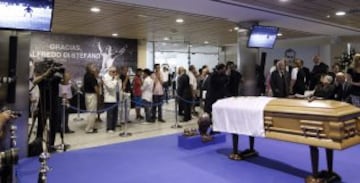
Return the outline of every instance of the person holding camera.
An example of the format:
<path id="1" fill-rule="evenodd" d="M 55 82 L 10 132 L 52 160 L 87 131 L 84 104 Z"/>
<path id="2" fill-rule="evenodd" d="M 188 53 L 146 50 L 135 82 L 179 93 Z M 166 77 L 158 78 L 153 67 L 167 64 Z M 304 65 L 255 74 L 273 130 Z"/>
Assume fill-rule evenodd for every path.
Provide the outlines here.
<path id="1" fill-rule="evenodd" d="M 34 74 L 33 84 L 38 85 L 40 93 L 39 104 L 38 118 L 37 135 L 32 147 L 35 149 L 34 152 L 41 149 L 40 145 L 43 140 L 44 133 L 48 135 L 48 149 L 51 151 L 55 151 L 54 145 L 56 132 L 61 121 L 59 121 L 60 117 L 58 113 L 58 104 L 60 101 L 58 100 L 59 90 L 59 84 L 62 78 L 65 71 L 61 64 L 56 63 L 52 60 L 46 59 L 42 62 L 38 62 L 35 67 Z M 46 126 L 47 120 L 49 118 L 50 134 L 44 132 Z"/>

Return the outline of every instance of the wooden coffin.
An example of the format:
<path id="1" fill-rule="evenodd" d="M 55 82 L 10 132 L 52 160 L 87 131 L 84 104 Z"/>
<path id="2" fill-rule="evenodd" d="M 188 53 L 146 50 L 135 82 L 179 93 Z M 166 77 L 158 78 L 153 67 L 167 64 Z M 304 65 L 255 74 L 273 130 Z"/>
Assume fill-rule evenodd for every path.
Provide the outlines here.
<path id="1" fill-rule="evenodd" d="M 306 100 L 292 99 L 274 99 L 265 106 L 264 119 L 265 137 L 285 141 L 304 144 L 338 150 L 342 150 L 360 143 L 360 109 L 352 105 L 342 102 L 327 100 L 318 100 L 310 102 Z"/>

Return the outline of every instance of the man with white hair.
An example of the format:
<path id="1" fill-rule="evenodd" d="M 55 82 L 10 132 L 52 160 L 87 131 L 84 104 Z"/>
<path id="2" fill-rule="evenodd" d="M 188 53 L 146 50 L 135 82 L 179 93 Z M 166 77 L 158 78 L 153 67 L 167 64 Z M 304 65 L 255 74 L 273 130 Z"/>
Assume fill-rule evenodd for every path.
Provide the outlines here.
<path id="1" fill-rule="evenodd" d="M 311 101 L 315 99 L 334 99 L 335 90 L 335 86 L 332 84 L 333 78 L 329 75 L 323 75 L 320 80 L 321 83 L 316 86 L 315 89 L 313 97 L 310 98 L 310 102 Z"/>
<path id="2" fill-rule="evenodd" d="M 346 77 L 344 73 L 342 72 L 338 72 L 335 77 L 335 99 L 339 101 L 349 102 L 350 104 L 351 100 L 350 96 L 351 90 L 351 85 L 346 79 Z"/>
<path id="3" fill-rule="evenodd" d="M 286 73 L 286 66 L 284 60 L 280 60 L 282 61 L 277 62 L 276 67 L 276 71 L 272 72 L 271 74 L 270 83 L 272 92 L 274 97 L 281 97 L 283 98 L 288 96 L 290 87 L 289 88 L 290 81 L 290 77 L 288 73 L 287 71 Z"/>

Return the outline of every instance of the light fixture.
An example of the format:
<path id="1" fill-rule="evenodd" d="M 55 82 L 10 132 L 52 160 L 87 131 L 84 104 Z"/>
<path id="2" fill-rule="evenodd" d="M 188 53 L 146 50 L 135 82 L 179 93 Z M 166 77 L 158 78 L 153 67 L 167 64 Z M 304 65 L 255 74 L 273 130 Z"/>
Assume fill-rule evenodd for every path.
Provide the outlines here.
<path id="1" fill-rule="evenodd" d="M 93 7 L 89 10 L 92 12 L 97 13 L 101 11 L 100 8 L 96 7 Z"/>
<path id="2" fill-rule="evenodd" d="M 279 0 L 279 1 L 284 3 L 290 1 L 288 0 Z"/>
<path id="3" fill-rule="evenodd" d="M 177 18 L 179 19 L 176 19 L 176 23 L 183 23 L 185 21 L 181 18 Z"/>
<path id="4" fill-rule="evenodd" d="M 331 16 L 329 15 L 327 15 L 326 18 L 331 18 Z"/>
<path id="5" fill-rule="evenodd" d="M 239 27 L 234 27 L 234 30 L 239 30 Z"/>
<path id="6" fill-rule="evenodd" d="M 229 29 L 229 32 L 233 32 L 233 29 Z"/>
<path id="7" fill-rule="evenodd" d="M 248 30 L 246 29 L 238 29 L 239 34 L 241 32 L 246 32 Z"/>
<path id="8" fill-rule="evenodd" d="M 166 41 L 170 40 L 170 38 L 168 37 L 164 37 L 163 40 Z"/>
<path id="9" fill-rule="evenodd" d="M 149 16 L 141 14 L 140 14 L 136 15 L 141 18 L 147 18 Z"/>
<path id="10" fill-rule="evenodd" d="M 208 41 L 204 41 L 204 44 L 209 44 L 209 42 Z"/>
<path id="11" fill-rule="evenodd" d="M 342 16 L 346 15 L 346 12 L 345 11 L 338 11 L 334 14 L 338 16 Z"/>
<path id="12" fill-rule="evenodd" d="M 118 33 L 113 33 L 112 35 L 113 37 L 117 37 L 118 35 Z"/>
<path id="13" fill-rule="evenodd" d="M 278 33 L 277 36 L 279 37 L 284 35 L 282 33 Z"/>

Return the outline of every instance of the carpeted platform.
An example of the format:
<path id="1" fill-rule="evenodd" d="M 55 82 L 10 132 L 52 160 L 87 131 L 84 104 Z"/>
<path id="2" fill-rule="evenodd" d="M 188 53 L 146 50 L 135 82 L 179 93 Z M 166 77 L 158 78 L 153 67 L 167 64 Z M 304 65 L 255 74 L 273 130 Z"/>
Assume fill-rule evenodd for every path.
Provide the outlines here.
<path id="1" fill-rule="evenodd" d="M 238 162 L 229 160 L 226 155 L 231 151 L 231 140 L 225 143 L 192 150 L 181 149 L 177 147 L 177 135 L 159 137 L 87 149 L 55 154 L 50 159 L 49 164 L 53 169 L 48 175 L 48 183 L 195 183 L 199 182 L 210 183 L 302 183 L 311 170 L 308 146 L 258 138 L 256 140 L 256 147 L 260 153 L 260 157 Z M 360 145 L 345 151 L 335 151 L 335 170 L 343 177 L 343 182 L 352 183 L 360 182 Z M 33 183 L 37 181 L 39 166 L 38 158 L 22 159 L 17 169 L 18 183 Z M 325 167 L 324 150 L 320 150 L 321 168 Z M 247 137 L 241 137 L 240 146 L 248 146 Z"/>

